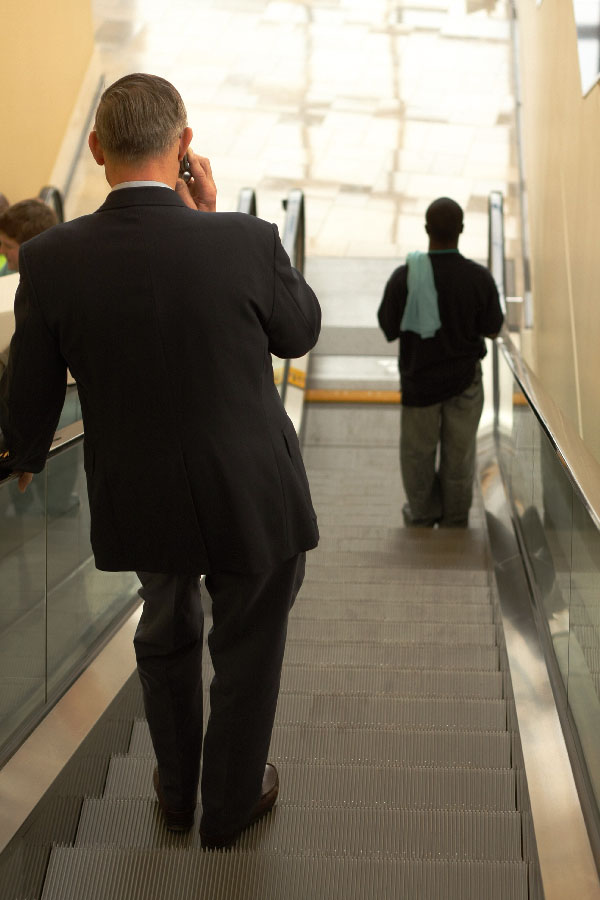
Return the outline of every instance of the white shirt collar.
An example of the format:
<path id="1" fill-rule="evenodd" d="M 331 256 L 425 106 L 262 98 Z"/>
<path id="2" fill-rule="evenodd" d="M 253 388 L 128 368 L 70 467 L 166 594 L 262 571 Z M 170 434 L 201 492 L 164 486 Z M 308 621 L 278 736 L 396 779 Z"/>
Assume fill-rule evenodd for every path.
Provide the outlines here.
<path id="1" fill-rule="evenodd" d="M 134 187 L 157 187 L 166 188 L 171 190 L 173 189 L 170 185 L 157 181 L 146 181 L 143 180 L 139 181 L 129 181 L 120 183 L 113 186 L 111 192 L 116 190 Z"/>

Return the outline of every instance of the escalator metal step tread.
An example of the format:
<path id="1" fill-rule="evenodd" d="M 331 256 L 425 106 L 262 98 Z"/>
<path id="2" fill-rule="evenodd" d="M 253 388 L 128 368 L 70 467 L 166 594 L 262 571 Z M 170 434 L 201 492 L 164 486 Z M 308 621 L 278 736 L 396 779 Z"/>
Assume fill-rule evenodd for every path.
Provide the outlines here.
<path id="1" fill-rule="evenodd" d="M 460 731 L 428 728 L 414 728 L 337 726 L 333 728 L 324 726 L 304 725 L 282 726 L 276 724 L 273 730 L 270 752 L 271 761 L 304 761 L 308 765 L 319 761 L 339 763 L 359 763 L 375 765 L 398 764 L 424 766 L 459 766 L 479 768 L 509 768 L 511 764 L 511 735 L 507 732 Z M 146 721 L 137 721 L 135 725 L 129 750 L 132 756 L 154 756 Z"/>
<path id="2" fill-rule="evenodd" d="M 343 560 L 350 553 L 358 555 L 357 564 L 373 565 L 376 559 L 382 564 L 423 566 L 434 559 L 442 568 L 470 570 L 488 565 L 489 554 L 484 532 L 477 530 L 439 529 L 427 529 L 424 535 L 414 529 L 399 528 L 389 528 L 386 536 L 377 535 L 371 536 L 365 535 L 349 536 L 327 529 L 310 557 L 311 563 L 324 556 L 333 560 L 340 554 Z M 366 503 L 373 509 L 373 501 L 370 495 L 362 499 L 362 509 Z M 342 515 L 350 509 L 346 505 L 340 506 L 339 511 Z M 356 509 L 361 509 L 361 499 L 356 500 Z M 333 506 L 327 505 L 330 512 Z"/>
<path id="3" fill-rule="evenodd" d="M 270 752 L 274 760 L 322 761 L 355 763 L 362 762 L 380 766 L 391 762 L 413 765 L 451 766 L 455 765 L 479 768 L 508 768 L 511 764 L 511 746 L 509 733 L 495 732 L 445 731 L 441 729 L 414 728 L 400 729 L 393 727 L 363 728 L 352 726 L 340 726 L 335 729 L 310 725 L 290 726 L 275 725 Z"/>
<path id="4" fill-rule="evenodd" d="M 114 752 L 126 752 L 130 741 L 133 720 L 109 718 L 110 712 L 110 707 L 107 713 L 92 730 L 82 743 L 80 749 L 81 755 L 110 757 Z"/>
<path id="5" fill-rule="evenodd" d="M 313 851 L 339 856 L 376 856 L 388 854 L 401 858 L 434 859 L 438 858 L 516 860 L 521 859 L 521 818 L 519 812 L 464 811 L 446 810 L 346 809 L 298 808 L 282 806 L 246 832 L 240 842 L 239 848 L 301 855 Z M 165 828 L 157 803 L 149 800 L 85 800 L 74 846 L 156 847 L 199 846 L 200 836 L 196 826 L 184 835 L 171 833 Z"/>
<path id="6" fill-rule="evenodd" d="M 357 507 L 355 510 L 344 510 L 320 509 L 318 513 L 318 524 L 325 534 L 331 526 L 335 527 L 339 525 L 362 526 L 372 526 L 381 528 L 390 526 L 390 522 L 397 522 L 400 517 L 399 512 L 395 517 L 390 516 L 389 508 L 383 507 L 378 508 L 359 511 Z M 398 502 L 398 510 L 402 505 L 402 501 Z"/>
<path id="7" fill-rule="evenodd" d="M 369 477 L 354 486 L 350 494 L 351 484 L 347 479 L 335 479 L 335 471 L 327 470 L 327 474 L 331 476 L 331 484 L 327 487 L 315 477 L 314 471 L 310 473 L 311 493 L 314 505 L 320 521 L 323 516 L 336 518 L 342 524 L 340 513 L 345 509 L 365 521 L 378 517 L 381 519 L 380 526 L 392 529 L 402 527 L 401 508 L 406 499 L 402 491 L 393 484 L 396 473 L 391 477 L 389 473 L 380 473 L 380 483 Z M 471 529 L 484 518 L 483 507 L 474 503 L 471 508 L 469 517 Z M 379 491 L 382 482 L 391 486 L 390 496 L 384 498 Z M 329 448 L 326 454 L 335 459 L 337 448 Z M 313 450 L 303 451 L 304 460 L 313 455 Z"/>
<path id="8" fill-rule="evenodd" d="M 462 731 L 506 732 L 511 723 L 516 724 L 514 717 L 509 721 L 509 710 L 505 699 L 412 697 L 324 694 L 306 694 L 281 692 L 278 701 L 276 724 L 281 727 L 302 724 L 333 728 L 348 727 L 421 729 L 423 728 Z M 208 678 L 202 689 L 207 720 L 210 707 Z M 81 793 L 89 796 L 98 795 L 97 791 L 86 790 Z"/>
<path id="9" fill-rule="evenodd" d="M 390 694 L 398 696 L 479 697 L 502 698 L 504 694 L 504 677 L 501 671 L 461 671 L 445 669 L 382 669 L 378 666 L 353 668 L 322 665 L 309 666 L 288 664 L 283 668 L 281 686 L 283 691 L 291 692 L 320 694 L 365 695 Z"/>
<path id="10" fill-rule="evenodd" d="M 317 600 L 325 598 L 329 600 L 359 600 L 363 602 L 390 600 L 400 602 L 407 600 L 412 603 L 435 602 L 440 605 L 460 603 L 464 604 L 489 605 L 491 601 L 491 590 L 489 586 L 477 585 L 446 584 L 442 587 L 438 584 L 429 584 L 415 581 L 404 581 L 400 584 L 382 582 L 375 584 L 352 582 L 340 583 L 328 580 L 318 581 L 310 578 L 310 566 L 296 603 L 306 599 Z"/>
<path id="11" fill-rule="evenodd" d="M 47 796 L 56 795 L 74 797 L 99 797 L 103 794 L 109 763 L 109 757 L 105 755 L 95 756 L 75 754 L 66 766 L 59 774 L 50 787 Z"/>
<path id="12" fill-rule="evenodd" d="M 318 600 L 299 598 L 291 616 L 290 625 L 298 619 L 361 620 L 399 622 L 417 625 L 428 623 L 448 625 L 453 624 L 458 628 L 468 626 L 481 628 L 482 644 L 490 641 L 486 640 L 491 632 L 495 641 L 495 629 L 493 625 L 493 609 L 491 605 L 483 606 L 472 604 L 454 607 L 450 605 L 439 605 L 432 603 L 396 603 L 392 601 L 370 601 L 364 604 L 359 600 L 330 600 L 325 598 Z M 471 640 L 470 644 L 480 642 Z"/>
<path id="13" fill-rule="evenodd" d="M 4 850 L 0 859 L 0 900 L 37 900 L 41 895 L 51 850 L 51 844 L 49 840 L 47 844 L 20 845 Z"/>
<path id="14" fill-rule="evenodd" d="M 304 900 L 322 898 L 329 900 L 415 900 L 420 897 L 429 900 L 527 900 L 527 863 L 519 862 L 434 860 L 342 859 L 312 855 L 302 857 L 271 853 L 256 854 L 238 850 L 228 853 L 178 849 L 168 850 L 73 849 L 60 847 L 53 850 L 42 900 L 188 900 L 193 897 L 215 900 L 242 900 L 283 897 L 287 900 Z"/>
<path id="15" fill-rule="evenodd" d="M 493 645 L 475 645 L 460 641 L 453 644 L 429 642 L 406 641 L 406 626 L 398 623 L 358 622 L 347 623 L 333 620 L 298 620 L 289 626 L 285 657 L 285 664 L 298 664 L 308 642 L 313 648 L 316 656 L 318 644 L 325 645 L 328 649 L 324 655 L 328 664 L 333 665 L 348 658 L 352 659 L 355 665 L 390 665 L 396 668 L 421 668 L 483 669 L 493 671 L 499 669 L 499 648 Z"/>
<path id="16" fill-rule="evenodd" d="M 471 571 L 488 565 L 487 551 L 484 545 L 464 547 L 452 541 L 429 543 L 407 541 L 404 533 L 391 534 L 386 538 L 370 537 L 330 537 L 327 530 L 327 536 L 320 541 L 319 547 L 311 553 L 310 564 L 322 565 L 324 564 L 337 565 L 345 561 L 350 554 L 355 557 L 354 565 L 378 565 L 407 566 L 411 568 L 425 568 L 430 561 L 443 569 L 451 571 Z"/>
<path id="17" fill-rule="evenodd" d="M 23 843 L 27 845 L 40 845 L 52 842 L 61 843 L 67 843 L 73 841 L 77 830 L 82 803 L 82 797 L 50 795 L 46 794 L 27 819 L 21 829 L 20 836 Z M 48 835 L 53 836 L 49 840 Z"/>
<path id="18" fill-rule="evenodd" d="M 335 665 L 316 656 L 311 663 L 293 661 L 291 655 L 283 669 L 280 693 L 299 693 L 353 695 L 376 695 L 462 697 L 472 698 L 485 697 L 502 698 L 510 685 L 506 682 L 506 667 L 497 664 L 500 659 L 500 649 L 491 645 L 480 647 L 431 644 L 416 644 L 398 645 L 395 665 L 383 666 L 379 663 L 360 666 Z M 202 670 L 205 689 L 209 686 L 214 673 L 208 652 L 205 652 Z"/>
<path id="19" fill-rule="evenodd" d="M 487 571 L 461 569 L 450 572 L 446 569 L 428 568 L 411 568 L 372 563 L 372 565 L 356 565 L 355 554 L 344 554 L 347 559 L 336 564 L 326 563 L 311 563 L 306 576 L 306 584 L 316 581 L 336 581 L 341 584 L 352 583 L 378 583 L 411 584 L 417 580 L 424 584 L 437 585 L 445 585 L 449 583 L 489 587 L 489 575 Z"/>
<path id="20" fill-rule="evenodd" d="M 278 705 L 276 723 L 280 725 L 299 723 L 326 725 L 333 727 L 348 725 L 371 727 L 382 726 L 451 728 L 461 730 L 494 731 L 505 731 L 507 723 L 506 703 L 503 699 L 427 698 L 380 697 L 342 697 L 338 695 L 286 694 L 281 697 Z"/>
<path id="21" fill-rule="evenodd" d="M 110 712 L 112 718 L 128 720 L 130 724 L 133 719 L 141 717 L 145 715 L 141 685 L 137 671 L 134 671 L 124 688 L 111 705 Z"/>
<path id="22" fill-rule="evenodd" d="M 402 624 L 402 632 L 399 643 L 404 644 L 420 644 L 435 643 L 440 645 L 449 644 L 463 644 L 489 646 L 497 646 L 496 638 L 497 630 L 493 623 L 475 623 L 415 622 L 403 622 L 397 615 L 397 610 L 393 608 L 386 612 L 389 616 L 388 620 L 381 618 L 380 623 L 389 623 L 391 627 Z M 290 636 L 294 637 L 295 623 L 301 621 L 316 621 L 335 622 L 336 618 L 335 611 L 331 609 L 332 604 L 324 601 L 321 606 L 322 617 L 317 615 L 304 618 L 305 608 L 299 609 L 293 621 L 289 624 Z M 347 622 L 377 622 L 375 618 L 367 618 L 370 611 L 364 608 L 351 609 L 345 614 L 340 611 L 340 618 L 344 617 Z M 311 660 L 321 655 L 326 656 L 326 647 L 323 642 L 315 642 Z M 315 603 L 315 609 L 319 608 Z"/>
<path id="23" fill-rule="evenodd" d="M 513 769 L 487 769 L 428 767 L 404 767 L 391 765 L 375 768 L 363 765 L 346 765 L 286 763 L 280 772 L 281 786 L 277 806 L 358 808 L 435 809 L 516 811 L 516 775 Z M 115 756 L 111 761 L 103 799 L 156 799 L 152 782 L 155 760 L 149 757 Z"/>

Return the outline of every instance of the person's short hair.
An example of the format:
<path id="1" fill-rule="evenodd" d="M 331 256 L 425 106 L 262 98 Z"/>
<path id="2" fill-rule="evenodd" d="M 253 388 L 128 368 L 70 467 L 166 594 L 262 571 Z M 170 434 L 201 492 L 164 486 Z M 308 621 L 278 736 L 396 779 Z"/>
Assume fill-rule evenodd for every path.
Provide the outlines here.
<path id="1" fill-rule="evenodd" d="M 427 209 L 425 219 L 429 236 L 441 242 L 448 242 L 457 240 L 463 229 L 463 211 L 459 204 L 447 197 L 441 197 L 432 202 Z"/>
<path id="2" fill-rule="evenodd" d="M 10 205 L 9 201 L 8 200 L 4 194 L 0 193 L 0 214 L 4 212 Z"/>
<path id="3" fill-rule="evenodd" d="M 46 204 L 42 201 L 37 199 L 27 199 L 14 204 L 0 214 L 0 230 L 10 238 L 20 244 L 36 236 L 56 224 L 58 220 L 56 213 Z"/>
<path id="4" fill-rule="evenodd" d="M 172 84 L 159 76 L 141 73 L 135 73 L 122 77 L 107 88 L 102 95 L 96 113 L 94 128 L 103 152 L 125 162 L 136 162 L 163 155 L 179 136 L 187 125 L 187 113 L 181 96 Z"/>

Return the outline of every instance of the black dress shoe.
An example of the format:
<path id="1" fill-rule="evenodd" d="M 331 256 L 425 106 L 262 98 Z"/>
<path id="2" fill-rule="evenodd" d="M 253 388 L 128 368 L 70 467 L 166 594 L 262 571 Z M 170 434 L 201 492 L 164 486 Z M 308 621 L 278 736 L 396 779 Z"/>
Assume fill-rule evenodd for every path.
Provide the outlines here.
<path id="1" fill-rule="evenodd" d="M 244 831 L 272 810 L 277 799 L 279 788 L 279 780 L 276 768 L 272 764 L 267 763 L 263 777 L 261 795 L 248 821 L 236 831 L 225 835 L 217 835 L 206 832 L 200 829 L 201 846 L 205 849 L 224 849 L 232 846 Z"/>
<path id="2" fill-rule="evenodd" d="M 175 832 L 183 832 L 187 831 L 193 826 L 195 813 L 195 806 L 186 810 L 176 810 L 170 809 L 166 806 L 159 781 L 158 767 L 155 767 L 153 774 L 153 784 L 166 827 L 169 830 Z"/>

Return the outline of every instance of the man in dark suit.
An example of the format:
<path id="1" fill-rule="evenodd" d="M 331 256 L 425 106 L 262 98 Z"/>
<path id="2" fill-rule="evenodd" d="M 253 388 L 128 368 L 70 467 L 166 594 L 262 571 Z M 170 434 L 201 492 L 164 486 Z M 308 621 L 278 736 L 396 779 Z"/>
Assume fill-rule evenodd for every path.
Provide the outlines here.
<path id="1" fill-rule="evenodd" d="M 136 570 L 142 583 L 143 611 L 134 641 L 148 721 L 158 763 L 154 784 L 167 827 L 185 831 L 194 821 L 201 753 L 203 758 L 201 836 L 205 847 L 229 846 L 247 826 L 273 807 L 278 791 L 278 773 L 266 761 L 277 700 L 288 614 L 303 579 L 305 551 L 317 545 L 318 531 L 297 437 L 274 385 L 270 354 L 297 358 L 313 348 L 320 330 L 320 304 L 302 277 L 291 265 L 274 226 L 245 214 L 215 213 L 216 191 L 208 160 L 192 153 L 185 109 L 176 88 L 159 77 L 136 74 L 120 79 L 103 93 L 88 144 L 113 190 L 97 212 L 59 226 L 21 247 L 20 282 L 15 303 L 16 329 L 2 391 L 3 422 L 13 470 L 20 472 L 21 489 L 44 467 L 64 398 L 67 365 L 78 383 L 85 430 L 84 453 L 91 513 L 91 537 L 97 567 L 106 570 Z M 211 686 L 211 711 L 203 747 L 201 659 L 203 629 L 199 577 L 203 573 L 213 602 L 213 625 L 208 640 L 216 675 Z M 188 186 L 178 176 L 180 162 L 187 151 L 192 178 Z"/>

